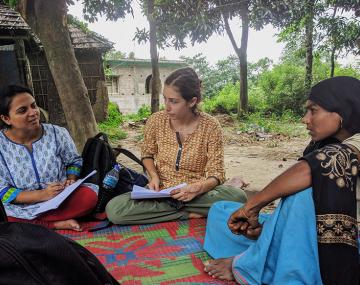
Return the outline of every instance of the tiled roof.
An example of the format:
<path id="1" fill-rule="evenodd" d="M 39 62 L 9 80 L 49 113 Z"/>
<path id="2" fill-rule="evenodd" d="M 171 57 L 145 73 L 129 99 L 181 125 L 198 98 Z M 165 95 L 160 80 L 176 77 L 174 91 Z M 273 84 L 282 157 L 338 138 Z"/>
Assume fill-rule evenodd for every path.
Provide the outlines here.
<path id="1" fill-rule="evenodd" d="M 26 30 L 26 31 L 30 30 L 30 28 L 23 19 L 18 12 L 17 12 L 11 8 L 5 5 L 0 5 L 0 29 L 17 30 Z"/>
<path id="2" fill-rule="evenodd" d="M 69 30 L 72 43 L 75 49 L 92 49 L 109 50 L 113 47 L 113 43 L 109 41 L 101 36 L 93 32 L 89 31 L 85 31 L 69 23 Z M 12 31 L 12 34 L 20 33 L 22 34 L 26 33 L 31 35 L 34 39 L 37 44 L 41 44 L 40 43 L 39 39 L 32 33 L 30 28 L 20 15 L 20 14 L 10 7 L 5 5 L 2 5 L 0 0 L 0 30 L 7 31 Z"/>

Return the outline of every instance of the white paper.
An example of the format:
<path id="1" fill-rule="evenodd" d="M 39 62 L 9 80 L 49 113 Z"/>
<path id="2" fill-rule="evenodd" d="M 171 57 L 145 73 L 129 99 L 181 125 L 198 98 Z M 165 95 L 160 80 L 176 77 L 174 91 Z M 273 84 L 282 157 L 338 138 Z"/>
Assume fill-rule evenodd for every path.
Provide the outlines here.
<path id="1" fill-rule="evenodd" d="M 184 183 L 183 183 L 178 185 L 168 188 L 158 191 L 158 192 L 153 190 L 138 186 L 139 185 L 134 185 L 131 194 L 131 198 L 134 199 L 144 199 L 161 198 L 165 198 L 170 197 L 170 192 L 173 190 L 182 188 L 186 186 L 188 184 Z"/>
<path id="2" fill-rule="evenodd" d="M 78 180 L 72 184 L 68 186 L 61 192 L 58 195 L 51 199 L 47 201 L 35 204 L 39 207 L 34 211 L 34 216 L 44 212 L 54 209 L 58 208 L 61 203 L 78 187 L 88 178 L 93 175 L 98 171 L 95 170 L 90 173 L 84 178 Z"/>

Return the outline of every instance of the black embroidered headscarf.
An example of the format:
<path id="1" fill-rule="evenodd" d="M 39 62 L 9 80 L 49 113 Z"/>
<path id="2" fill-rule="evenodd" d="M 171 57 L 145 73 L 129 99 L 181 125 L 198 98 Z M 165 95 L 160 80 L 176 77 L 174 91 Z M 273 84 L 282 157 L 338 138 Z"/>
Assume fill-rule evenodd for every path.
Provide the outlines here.
<path id="1" fill-rule="evenodd" d="M 342 118 L 342 126 L 352 135 L 360 132 L 360 80 L 347 76 L 340 76 L 323 80 L 312 87 L 309 94 L 308 99 L 330 112 L 337 112 Z M 340 142 L 336 137 L 329 137 L 319 141 L 311 141 L 304 151 L 303 156 L 315 150 L 323 147 L 326 145 Z"/>
<path id="2" fill-rule="evenodd" d="M 360 80 L 347 76 L 338 76 L 340 77 L 335 77 L 324 80 L 313 86 L 310 92 L 308 99 L 330 112 L 336 112 L 343 118 L 342 124 L 343 128 L 348 131 L 352 135 L 360 132 Z"/>

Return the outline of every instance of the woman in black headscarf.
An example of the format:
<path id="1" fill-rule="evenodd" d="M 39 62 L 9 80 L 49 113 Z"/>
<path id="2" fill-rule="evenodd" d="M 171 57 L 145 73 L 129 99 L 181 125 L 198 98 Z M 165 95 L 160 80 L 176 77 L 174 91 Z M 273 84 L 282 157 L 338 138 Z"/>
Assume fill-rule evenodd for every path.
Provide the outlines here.
<path id="1" fill-rule="evenodd" d="M 209 214 L 206 238 L 204 248 L 216 259 L 205 266 L 205 271 L 215 278 L 235 280 L 242 284 L 322 284 L 359 284 L 359 274 L 358 230 L 356 216 L 356 187 L 359 163 L 359 151 L 341 142 L 360 131 L 360 81 L 351 77 L 342 76 L 321 81 L 312 88 L 306 104 L 306 113 L 303 118 L 312 140 L 300 161 L 281 174 L 260 192 L 250 198 L 246 204 L 234 211 L 234 206 L 223 202 L 214 205 Z M 215 248 L 219 246 L 215 241 L 220 240 L 225 247 L 227 238 L 233 249 L 236 242 L 243 242 L 244 237 L 238 238 L 237 234 L 252 239 L 259 239 L 247 248 L 241 248 L 241 255 L 237 252 L 235 257 L 229 257 L 231 252 L 223 248 L 221 253 Z M 280 197 L 286 197 L 272 216 L 262 225 L 259 221 L 259 212 L 267 204 Z M 316 272 L 308 272 L 304 264 L 309 256 L 313 256 L 318 261 L 316 265 L 322 278 Z M 219 217 L 229 217 L 223 239 L 219 239 Z M 309 250 L 307 240 L 312 238 L 309 228 L 314 224 L 315 245 Z M 294 258 L 283 264 L 284 253 L 293 254 Z M 312 216 L 301 216 L 302 211 L 312 211 Z M 307 217 L 305 222 L 298 217 Z M 294 235 L 294 224 L 296 224 L 295 231 L 300 230 Z M 311 200 L 309 207 L 307 198 Z M 287 271 L 287 266 L 292 269 Z M 215 231 L 210 229 L 217 227 Z M 310 194 L 306 197 L 305 192 Z M 252 262 L 253 258 L 257 263 Z"/>

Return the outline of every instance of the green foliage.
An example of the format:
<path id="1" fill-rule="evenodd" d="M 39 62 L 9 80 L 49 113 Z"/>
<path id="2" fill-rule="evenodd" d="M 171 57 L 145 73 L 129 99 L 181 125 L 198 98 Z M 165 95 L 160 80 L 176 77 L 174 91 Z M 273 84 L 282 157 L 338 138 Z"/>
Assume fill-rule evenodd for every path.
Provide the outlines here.
<path id="1" fill-rule="evenodd" d="M 265 96 L 266 106 L 264 111 L 277 114 L 279 115 L 290 109 L 297 114 L 301 114 L 303 110 L 302 106 L 305 100 L 304 73 L 303 67 L 299 66 L 295 66 L 290 63 L 285 63 L 274 66 L 271 71 L 264 72 L 259 78 L 257 86 Z"/>
<path id="2" fill-rule="evenodd" d="M 271 115 L 282 116 L 290 112 L 296 116 L 301 116 L 303 113 L 303 106 L 306 99 L 306 93 L 304 84 L 305 74 L 303 65 L 296 60 L 294 61 L 288 59 L 293 57 L 289 56 L 281 63 L 276 65 L 270 70 L 268 64 L 257 73 L 249 87 L 249 113 L 258 113 L 267 116 Z M 239 100 L 239 82 L 235 83 L 228 82 L 220 91 L 210 98 L 205 98 L 202 107 L 204 111 L 211 113 L 236 113 Z M 324 61 L 319 54 L 314 57 L 313 76 L 313 84 L 329 77 L 330 71 L 330 64 Z M 342 67 L 338 64 L 335 65 L 335 76 L 345 75 L 360 78 L 360 71 L 350 67 Z"/>
<path id="3" fill-rule="evenodd" d="M 90 22 L 94 22 L 98 20 L 98 16 L 106 16 L 106 20 L 115 21 L 126 16 L 127 12 L 133 14 L 133 10 L 132 9 L 130 0 L 109 0 L 105 1 L 101 0 L 83 0 L 84 7 L 83 9 L 84 19 Z"/>
<path id="4" fill-rule="evenodd" d="M 202 80 L 202 94 L 205 101 L 219 93 L 223 88 L 229 84 L 235 85 L 240 79 L 239 69 L 240 70 L 238 57 L 232 55 L 227 57 L 226 59 L 220 60 L 214 66 L 210 66 L 206 58 L 203 54 L 199 53 L 192 57 L 181 57 L 181 59 L 194 69 Z M 254 63 L 248 63 L 248 73 L 249 85 L 252 85 L 257 79 L 261 73 L 269 69 L 273 62 L 267 58 L 263 58 Z"/>
<path id="5" fill-rule="evenodd" d="M 79 28 L 86 33 L 90 33 L 91 31 L 89 30 L 88 25 L 87 23 L 80 20 L 77 17 L 70 14 L 67 14 L 67 22 Z"/>
<path id="6" fill-rule="evenodd" d="M 127 135 L 120 127 L 123 121 L 123 118 L 118 108 L 117 104 L 110 102 L 109 101 L 108 110 L 108 118 L 106 121 L 98 123 L 98 127 L 100 131 L 106 133 L 111 141 L 115 141 L 120 140 L 126 138 Z"/>
<path id="7" fill-rule="evenodd" d="M 235 84 L 229 83 L 223 87 L 223 88 L 217 95 L 212 97 L 205 100 L 202 105 L 202 109 L 206 112 L 213 113 L 236 113 L 239 100 L 239 94 L 240 86 L 239 82 Z"/>
<path id="8" fill-rule="evenodd" d="M 4 2 L 5 4 L 10 6 L 11 7 L 16 7 L 18 1 L 16 0 L 5 0 Z M 1 0 L 0 2 L 1 4 Z"/>
<path id="9" fill-rule="evenodd" d="M 104 60 L 118 60 L 126 58 L 126 53 L 113 49 L 105 53 L 104 58 Z"/>
<path id="10" fill-rule="evenodd" d="M 291 112 L 285 112 L 282 116 L 278 116 L 274 114 L 265 116 L 261 113 L 254 113 L 246 115 L 239 123 L 238 127 L 240 131 L 247 132 L 265 132 L 285 135 L 288 136 L 306 136 L 306 131 L 305 126 L 300 122 L 301 118 L 295 115 Z"/>
<path id="11" fill-rule="evenodd" d="M 142 105 L 139 109 L 137 113 L 133 114 L 125 115 L 124 118 L 125 121 L 131 121 L 136 122 L 141 121 L 148 118 L 151 114 L 151 109 L 149 105 Z"/>

